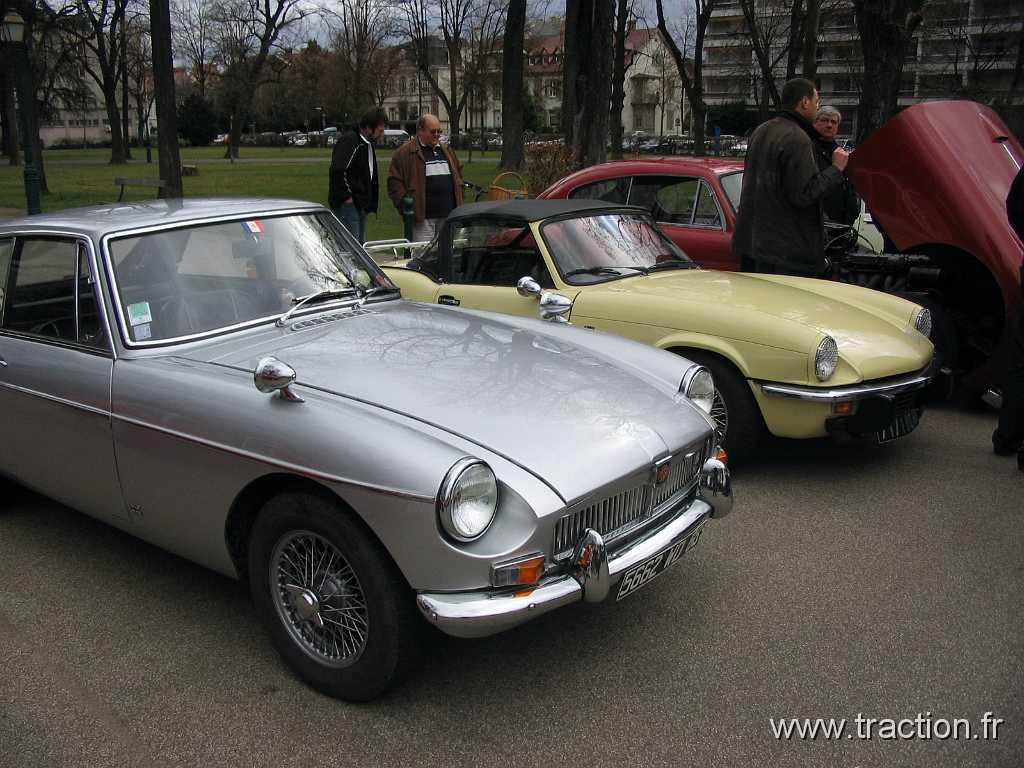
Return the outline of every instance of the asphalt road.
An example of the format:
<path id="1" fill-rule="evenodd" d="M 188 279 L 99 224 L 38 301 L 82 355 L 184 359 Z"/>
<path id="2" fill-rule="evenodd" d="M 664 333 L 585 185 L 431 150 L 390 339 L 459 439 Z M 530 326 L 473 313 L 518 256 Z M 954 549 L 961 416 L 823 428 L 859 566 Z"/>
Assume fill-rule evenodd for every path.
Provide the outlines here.
<path id="1" fill-rule="evenodd" d="M 419 673 L 378 703 L 353 706 L 322 697 L 294 679 L 269 647 L 243 587 L 26 491 L 3 498 L 0 515 L 0 767 L 73 766 L 496 766 L 537 765 L 891 768 L 896 766 L 1018 768 L 1024 764 L 1024 481 L 1013 461 L 990 454 L 991 414 L 950 407 L 928 413 L 917 433 L 889 447 L 779 442 L 768 445 L 760 460 L 733 473 L 738 501 L 733 515 L 710 526 L 696 551 L 621 605 L 571 606 L 504 635 L 469 642 L 430 634 Z M 842 738 L 774 739 L 769 718 L 848 718 Z M 889 738 L 879 722 L 866 740 L 853 729 L 856 716 L 919 720 L 902 732 L 932 730 L 932 738 Z M 942 722 L 965 717 L 978 736 L 985 711 L 1004 721 L 990 738 L 942 738 Z"/>

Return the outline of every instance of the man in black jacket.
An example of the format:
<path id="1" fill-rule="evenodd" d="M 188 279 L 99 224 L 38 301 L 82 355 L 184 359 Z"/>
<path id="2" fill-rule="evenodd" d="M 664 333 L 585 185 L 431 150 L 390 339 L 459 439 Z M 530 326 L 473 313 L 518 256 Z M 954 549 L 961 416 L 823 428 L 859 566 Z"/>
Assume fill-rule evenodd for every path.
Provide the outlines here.
<path id="1" fill-rule="evenodd" d="M 838 147 L 832 154 L 831 165 L 820 171 L 815 160 L 814 143 L 818 136 L 812 124 L 819 105 L 818 93 L 813 83 L 803 78 L 795 78 L 785 84 L 782 95 L 783 112 L 757 128 L 750 138 L 732 247 L 746 270 L 817 276 L 824 271 L 824 230 L 821 198 L 843 183 L 848 154 Z"/>
<path id="2" fill-rule="evenodd" d="M 822 198 L 822 207 L 826 220 L 848 226 L 852 226 L 860 214 L 860 200 L 849 181 L 844 177 L 842 185 L 828 193 Z M 813 126 L 819 135 L 816 141 L 816 157 L 819 170 L 825 170 L 832 162 L 832 155 L 839 146 L 835 138 L 841 123 L 841 113 L 834 106 L 821 106 L 818 110 Z"/>
<path id="3" fill-rule="evenodd" d="M 1018 468 L 1024 472 L 1024 263 L 1021 264 L 1021 276 L 1022 303 L 1018 305 L 1011 358 L 1003 388 L 1003 402 L 1000 412 L 998 426 L 992 437 L 994 452 L 1001 455 L 1009 455 L 1016 452 Z M 1008 219 L 1019 239 L 1024 243 L 1024 168 L 1021 168 L 1011 186 L 1006 202 Z"/>
<path id="4" fill-rule="evenodd" d="M 380 109 L 365 113 L 360 120 L 357 129 L 342 136 L 334 147 L 329 174 L 329 206 L 360 244 L 365 242 L 367 214 L 378 212 L 379 176 L 374 144 L 383 134 L 386 123 L 386 114 Z"/>

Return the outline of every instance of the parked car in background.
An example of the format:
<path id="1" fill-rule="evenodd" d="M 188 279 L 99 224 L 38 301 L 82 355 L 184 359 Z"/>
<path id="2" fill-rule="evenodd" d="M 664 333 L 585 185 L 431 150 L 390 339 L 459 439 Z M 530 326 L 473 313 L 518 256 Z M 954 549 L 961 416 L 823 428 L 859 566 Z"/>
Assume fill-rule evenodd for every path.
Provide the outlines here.
<path id="1" fill-rule="evenodd" d="M 713 373 L 717 387 L 712 414 L 721 440 L 733 461 L 752 455 L 765 430 L 779 437 L 809 438 L 841 433 L 887 441 L 909 434 L 919 422 L 923 392 L 934 376 L 929 311 L 909 301 L 853 286 L 820 280 L 702 270 L 660 230 L 645 209 L 590 200 L 517 200 L 463 205 L 450 214 L 436 240 L 411 259 L 384 263 L 386 272 L 407 299 L 529 316 L 567 317 L 576 325 L 632 338 L 699 362 Z M 380 258 L 392 246 L 369 246 Z"/>
<path id="2" fill-rule="evenodd" d="M 623 599 L 661 573 L 697 543 L 709 519 L 727 514 L 732 504 L 728 470 L 720 460 L 710 420 L 715 384 L 705 367 L 631 341 L 526 319 L 407 302 L 328 209 L 301 201 L 191 198 L 70 210 L 0 223 L 0 474 L 174 553 L 247 583 L 258 613 L 280 655 L 310 686 L 351 701 L 373 698 L 394 683 L 414 658 L 422 618 L 452 635 L 473 637 L 496 633 L 573 602 Z M 610 612 L 590 621 L 616 621 Z"/>
<path id="3" fill-rule="evenodd" d="M 385 129 L 381 142 L 383 146 L 388 147 L 396 148 L 404 144 L 411 138 L 409 133 L 404 130 L 398 129 Z"/>

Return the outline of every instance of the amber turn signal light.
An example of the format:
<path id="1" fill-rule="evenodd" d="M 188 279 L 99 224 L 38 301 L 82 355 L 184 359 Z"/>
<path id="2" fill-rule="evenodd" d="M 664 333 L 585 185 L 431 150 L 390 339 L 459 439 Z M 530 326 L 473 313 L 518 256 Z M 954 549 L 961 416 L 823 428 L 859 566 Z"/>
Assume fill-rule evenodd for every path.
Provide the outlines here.
<path id="1" fill-rule="evenodd" d="M 718 446 L 717 451 L 715 458 L 724 463 L 727 463 L 728 457 L 727 452 L 722 448 Z"/>
<path id="2" fill-rule="evenodd" d="M 839 403 L 833 403 L 832 410 L 833 414 L 842 416 L 851 415 L 854 411 L 854 403 L 850 402 L 841 402 Z"/>
<path id="3" fill-rule="evenodd" d="M 491 582 L 493 587 L 500 587 L 535 584 L 540 580 L 544 572 L 545 557 L 541 555 L 534 555 L 524 558 L 520 558 L 510 562 L 494 564 L 491 569 Z"/>

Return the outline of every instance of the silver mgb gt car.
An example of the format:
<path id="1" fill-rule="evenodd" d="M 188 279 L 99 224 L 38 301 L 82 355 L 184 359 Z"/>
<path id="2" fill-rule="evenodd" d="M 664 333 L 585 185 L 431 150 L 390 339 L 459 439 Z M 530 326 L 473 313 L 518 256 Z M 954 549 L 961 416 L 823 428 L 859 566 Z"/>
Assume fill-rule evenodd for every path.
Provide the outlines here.
<path id="1" fill-rule="evenodd" d="M 715 387 L 707 370 L 681 357 L 610 335 L 535 320 L 407 301 L 327 209 L 298 201 L 208 199 L 113 205 L 31 217 L 0 225 L 0 408 L 2 412 L 0 474 L 222 574 L 246 580 L 273 643 L 295 672 L 319 691 L 352 701 L 373 698 L 395 682 L 414 656 L 423 619 L 450 634 L 471 638 L 500 632 L 571 602 L 623 599 L 661 573 L 695 545 L 708 519 L 725 515 L 733 504 L 729 479 L 708 418 Z"/>

